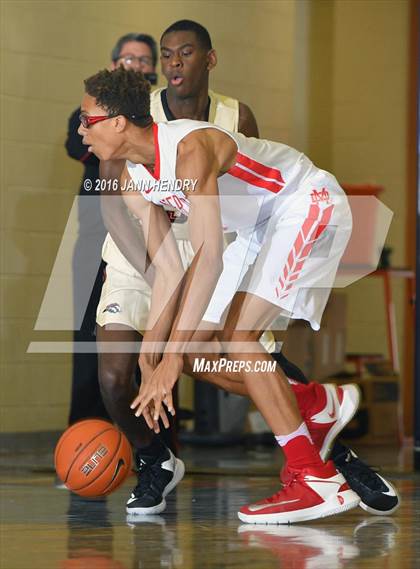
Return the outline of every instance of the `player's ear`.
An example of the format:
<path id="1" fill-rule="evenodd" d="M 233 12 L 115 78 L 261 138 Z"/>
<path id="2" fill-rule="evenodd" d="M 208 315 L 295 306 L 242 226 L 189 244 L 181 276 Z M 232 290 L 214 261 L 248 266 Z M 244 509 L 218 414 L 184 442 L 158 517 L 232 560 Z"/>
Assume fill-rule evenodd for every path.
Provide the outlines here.
<path id="1" fill-rule="evenodd" d="M 217 55 L 215 50 L 213 49 L 209 51 L 207 57 L 208 61 L 207 68 L 209 71 L 214 68 L 217 64 Z"/>
<path id="2" fill-rule="evenodd" d="M 115 131 L 119 133 L 124 131 L 127 125 L 128 121 L 126 117 L 122 115 L 118 115 L 112 119 L 115 127 Z"/>

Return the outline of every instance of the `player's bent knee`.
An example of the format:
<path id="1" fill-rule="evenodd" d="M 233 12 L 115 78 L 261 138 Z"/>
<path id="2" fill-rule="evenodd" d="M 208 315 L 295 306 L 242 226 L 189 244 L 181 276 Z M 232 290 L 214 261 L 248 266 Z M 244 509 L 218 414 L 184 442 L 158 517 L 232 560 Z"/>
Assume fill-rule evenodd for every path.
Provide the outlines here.
<path id="1" fill-rule="evenodd" d="M 252 343 L 259 343 L 260 331 L 232 330 L 227 330 L 222 333 L 220 338 L 222 343 L 224 353 L 228 354 L 229 356 L 233 355 L 237 355 L 238 352 L 248 352 Z"/>
<path id="2" fill-rule="evenodd" d="M 99 375 L 99 381 L 101 392 L 109 395 L 110 393 L 113 397 L 117 397 L 122 394 L 126 393 L 127 389 L 131 384 L 132 380 L 132 374 L 128 373 L 121 369 L 110 366 L 106 368 L 101 368 Z"/>

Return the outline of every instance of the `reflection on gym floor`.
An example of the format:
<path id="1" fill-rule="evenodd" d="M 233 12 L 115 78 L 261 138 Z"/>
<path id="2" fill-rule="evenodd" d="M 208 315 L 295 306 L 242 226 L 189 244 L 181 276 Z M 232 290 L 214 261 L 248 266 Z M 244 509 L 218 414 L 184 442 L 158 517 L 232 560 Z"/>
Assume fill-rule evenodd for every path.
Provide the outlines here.
<path id="1" fill-rule="evenodd" d="M 0 566 L 9 569 L 77 569 L 232 568 L 336 569 L 346 567 L 414 568 L 420 557 L 419 535 L 420 527 L 420 477 L 401 473 L 394 478 L 402 499 L 402 507 L 391 517 L 373 517 L 358 508 L 343 515 L 295 526 L 257 526 L 241 524 L 235 515 L 239 506 L 264 495 L 275 489 L 277 482 L 275 478 L 196 474 L 187 476 L 174 494 L 169 496 L 167 512 L 157 516 L 126 516 L 124 504 L 133 478 L 108 499 L 88 501 L 54 487 L 52 475 L 6 475 L 2 476 L 2 501 L 3 543 Z"/>

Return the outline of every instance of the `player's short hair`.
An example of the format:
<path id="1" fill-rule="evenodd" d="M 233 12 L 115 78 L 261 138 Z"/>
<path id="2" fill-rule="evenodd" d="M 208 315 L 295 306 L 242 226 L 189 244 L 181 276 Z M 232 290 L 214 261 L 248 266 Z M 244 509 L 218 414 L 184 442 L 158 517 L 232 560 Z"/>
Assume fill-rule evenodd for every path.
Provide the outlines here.
<path id="1" fill-rule="evenodd" d="M 121 51 L 124 45 L 129 42 L 136 41 L 134 42 L 145 43 L 151 49 L 153 65 L 155 67 L 157 63 L 158 55 L 158 50 L 156 42 L 153 37 L 147 34 L 135 33 L 129 33 L 119 38 L 111 52 L 111 60 L 115 63 L 119 59 Z"/>
<path id="2" fill-rule="evenodd" d="M 212 44 L 210 36 L 208 30 L 203 26 L 195 21 L 184 19 L 176 22 L 167 28 L 163 33 L 161 37 L 160 42 L 162 43 L 164 36 L 170 33 L 180 31 L 189 31 L 194 32 L 198 40 L 202 47 L 206 50 L 212 50 Z"/>
<path id="3" fill-rule="evenodd" d="M 150 84 L 140 71 L 128 70 L 121 66 L 116 69 L 111 71 L 105 69 L 88 78 L 84 81 L 86 93 L 95 98 L 98 105 L 102 107 L 111 115 L 122 115 L 137 126 L 145 127 L 151 123 L 152 119 L 150 112 Z"/>

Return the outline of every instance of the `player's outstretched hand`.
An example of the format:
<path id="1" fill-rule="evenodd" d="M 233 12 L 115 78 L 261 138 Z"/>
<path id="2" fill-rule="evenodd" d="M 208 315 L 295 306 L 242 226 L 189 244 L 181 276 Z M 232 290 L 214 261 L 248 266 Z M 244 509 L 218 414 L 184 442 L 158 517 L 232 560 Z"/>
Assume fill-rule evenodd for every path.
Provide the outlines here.
<path id="1" fill-rule="evenodd" d="M 158 364 L 160 363 L 162 355 L 151 353 L 141 353 L 139 357 L 139 365 L 141 372 L 141 387 L 139 391 L 139 395 L 143 394 L 145 387 L 150 380 Z M 153 420 L 154 412 L 154 407 L 152 402 L 146 406 L 143 412 L 143 416 L 149 428 L 157 434 L 160 432 L 160 427 L 159 422 Z M 169 428 L 170 424 L 166 413 L 162 405 L 160 413 L 160 417 L 165 428 Z"/>
<path id="2" fill-rule="evenodd" d="M 171 354 L 163 357 L 150 378 L 140 386 L 139 395 L 131 402 L 131 407 L 134 411 L 136 416 L 143 415 L 146 422 L 150 428 L 156 431 L 156 424 L 160 416 L 165 426 L 170 426 L 162 403 L 164 404 L 171 415 L 175 415 L 172 396 L 172 389 L 182 372 L 183 364 L 183 357 Z"/>
<path id="3" fill-rule="evenodd" d="M 159 422 L 153 419 L 154 415 L 154 410 L 153 401 L 148 405 L 147 405 L 143 411 L 143 416 L 149 428 L 157 434 L 160 432 L 160 427 Z M 165 428 L 169 428 L 170 424 L 167 415 L 163 406 L 161 406 L 160 413 L 160 417 Z"/>

